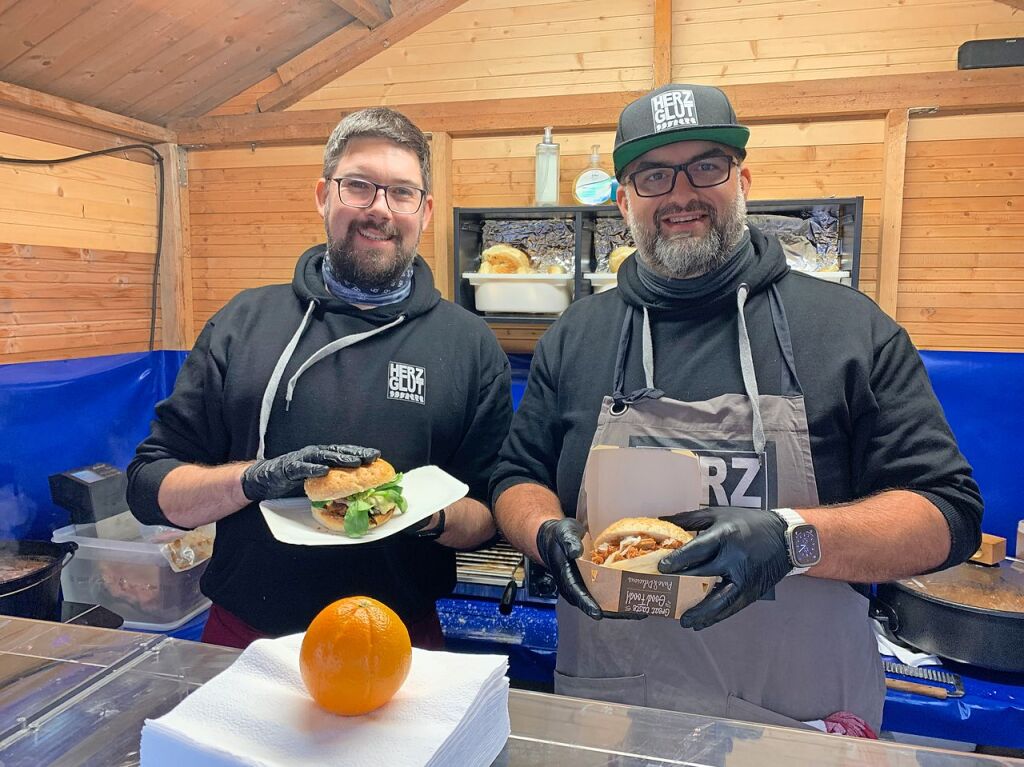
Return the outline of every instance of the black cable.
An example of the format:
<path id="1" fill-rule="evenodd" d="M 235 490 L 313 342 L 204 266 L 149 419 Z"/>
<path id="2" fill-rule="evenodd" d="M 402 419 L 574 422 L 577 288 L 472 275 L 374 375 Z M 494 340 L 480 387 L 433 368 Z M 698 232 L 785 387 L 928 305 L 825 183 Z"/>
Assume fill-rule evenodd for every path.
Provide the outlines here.
<path id="1" fill-rule="evenodd" d="M 129 144 L 84 153 L 67 157 L 49 160 L 0 157 L 0 164 L 21 165 L 53 165 L 82 160 L 96 156 L 113 154 L 133 150 L 147 151 L 155 159 L 158 169 L 158 210 L 156 251 L 151 285 L 150 324 L 148 349 L 153 352 L 155 345 L 155 326 L 156 322 L 158 279 L 162 248 L 165 187 L 165 172 L 163 158 L 150 144 Z"/>

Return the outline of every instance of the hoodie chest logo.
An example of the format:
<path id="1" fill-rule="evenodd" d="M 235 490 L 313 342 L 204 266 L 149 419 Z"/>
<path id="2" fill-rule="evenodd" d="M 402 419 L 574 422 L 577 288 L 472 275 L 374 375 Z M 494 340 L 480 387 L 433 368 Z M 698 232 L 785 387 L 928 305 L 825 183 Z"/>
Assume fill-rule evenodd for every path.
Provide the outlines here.
<path id="1" fill-rule="evenodd" d="M 387 394 L 387 399 L 395 399 L 425 405 L 425 368 L 400 362 L 389 361 L 389 368 Z"/>

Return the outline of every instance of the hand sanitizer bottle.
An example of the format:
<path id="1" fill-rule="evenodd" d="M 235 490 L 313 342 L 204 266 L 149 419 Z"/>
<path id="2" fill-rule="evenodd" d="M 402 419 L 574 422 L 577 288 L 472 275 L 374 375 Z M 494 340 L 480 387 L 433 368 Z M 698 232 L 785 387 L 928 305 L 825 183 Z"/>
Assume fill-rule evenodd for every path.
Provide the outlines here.
<path id="1" fill-rule="evenodd" d="M 559 145 L 553 142 L 552 135 L 552 127 L 545 127 L 543 142 L 536 144 L 535 165 L 535 205 L 540 206 L 557 206 L 559 202 Z"/>
<path id="2" fill-rule="evenodd" d="M 599 205 L 607 202 L 611 199 L 612 179 L 610 174 L 600 167 L 600 160 L 599 145 L 595 144 L 592 148 L 589 167 L 582 171 L 576 178 L 573 185 L 573 195 L 578 204 L 585 205 Z"/>

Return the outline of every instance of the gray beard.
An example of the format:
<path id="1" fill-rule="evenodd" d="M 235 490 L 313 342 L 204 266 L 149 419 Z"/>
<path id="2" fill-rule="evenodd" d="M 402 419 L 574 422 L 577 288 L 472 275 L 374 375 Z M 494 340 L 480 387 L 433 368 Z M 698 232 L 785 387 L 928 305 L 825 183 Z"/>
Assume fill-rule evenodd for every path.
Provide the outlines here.
<path id="1" fill-rule="evenodd" d="M 732 205 L 720 216 L 714 208 L 694 200 L 684 208 L 669 202 L 655 212 L 653 226 L 646 222 L 641 223 L 634 215 L 631 206 L 627 206 L 626 220 L 637 247 L 637 254 L 648 268 L 663 276 L 675 279 L 695 278 L 711 272 L 726 262 L 743 234 L 746 218 L 745 198 L 741 187 L 737 186 L 737 194 Z M 709 231 L 702 237 L 677 236 L 667 237 L 661 234 L 660 220 L 663 216 L 685 212 L 698 212 L 708 215 L 710 223 Z"/>
<path id="2" fill-rule="evenodd" d="M 381 290 L 394 285 L 410 266 L 415 258 L 418 239 L 408 247 L 396 229 L 390 225 L 377 229 L 384 234 L 398 237 L 394 256 L 384 249 L 368 248 L 357 250 L 354 246 L 357 224 L 351 221 L 343 241 L 334 240 L 325 218 L 325 230 L 327 238 L 327 257 L 333 276 L 364 291 Z"/>

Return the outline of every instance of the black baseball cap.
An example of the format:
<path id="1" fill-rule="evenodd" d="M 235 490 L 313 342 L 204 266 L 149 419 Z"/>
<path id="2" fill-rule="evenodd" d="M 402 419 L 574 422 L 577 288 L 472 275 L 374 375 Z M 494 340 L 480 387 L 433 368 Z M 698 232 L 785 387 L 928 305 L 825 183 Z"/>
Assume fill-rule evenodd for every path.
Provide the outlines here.
<path id="1" fill-rule="evenodd" d="M 669 84 L 653 91 L 627 105 L 620 116 L 614 145 L 613 158 L 616 177 L 620 179 L 624 169 L 629 163 L 652 149 L 680 141 L 703 140 L 719 143 L 740 150 L 742 157 L 747 153 L 745 149 L 750 133 L 749 128 L 738 123 L 736 115 L 727 97 L 720 89 L 711 86 L 684 84 Z"/>

